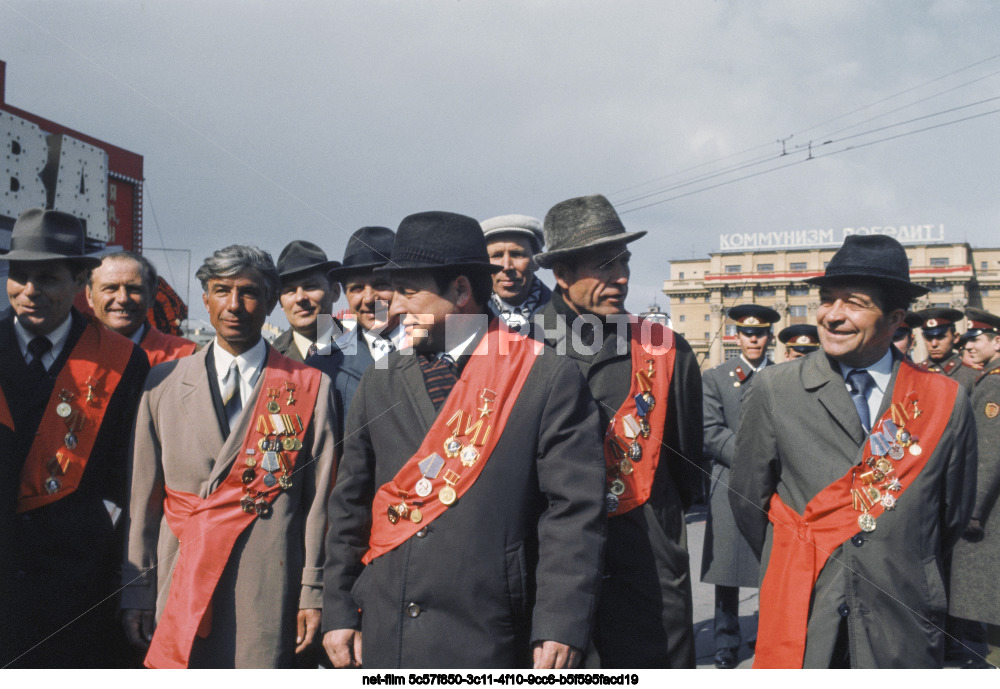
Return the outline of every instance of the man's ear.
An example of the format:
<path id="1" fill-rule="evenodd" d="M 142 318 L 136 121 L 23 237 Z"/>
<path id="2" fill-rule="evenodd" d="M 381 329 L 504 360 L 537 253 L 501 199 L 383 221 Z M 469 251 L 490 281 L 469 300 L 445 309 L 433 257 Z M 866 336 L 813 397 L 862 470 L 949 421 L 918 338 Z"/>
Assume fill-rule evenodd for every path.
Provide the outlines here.
<path id="1" fill-rule="evenodd" d="M 457 307 L 463 308 L 468 305 L 472 298 L 472 288 L 469 279 L 464 275 L 458 275 L 453 281 L 449 289 L 453 292 L 453 301 Z"/>
<path id="2" fill-rule="evenodd" d="M 567 264 L 560 262 L 555 262 L 551 268 L 557 283 L 561 290 L 566 291 L 575 280 L 574 272 Z"/>

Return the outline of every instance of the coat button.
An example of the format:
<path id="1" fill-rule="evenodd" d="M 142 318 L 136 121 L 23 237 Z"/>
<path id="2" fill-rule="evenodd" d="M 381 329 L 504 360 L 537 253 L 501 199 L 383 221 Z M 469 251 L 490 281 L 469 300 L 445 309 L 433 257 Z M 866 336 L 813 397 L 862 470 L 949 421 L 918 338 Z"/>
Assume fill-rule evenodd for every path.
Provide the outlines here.
<path id="1" fill-rule="evenodd" d="M 864 543 L 864 538 L 860 533 L 855 535 L 851 539 L 852 544 L 857 547 L 861 547 Z"/>
<path id="2" fill-rule="evenodd" d="M 418 604 L 410 603 L 405 609 L 407 615 L 412 618 L 417 618 L 421 613 L 422 611 Z"/>
<path id="3" fill-rule="evenodd" d="M 420 538 L 424 538 L 427 534 L 427 527 L 423 527 L 415 533 L 416 537 Z"/>
<path id="4" fill-rule="evenodd" d="M 843 603 L 838 606 L 838 612 L 840 616 L 845 618 L 849 616 L 850 610 L 846 603 Z"/>

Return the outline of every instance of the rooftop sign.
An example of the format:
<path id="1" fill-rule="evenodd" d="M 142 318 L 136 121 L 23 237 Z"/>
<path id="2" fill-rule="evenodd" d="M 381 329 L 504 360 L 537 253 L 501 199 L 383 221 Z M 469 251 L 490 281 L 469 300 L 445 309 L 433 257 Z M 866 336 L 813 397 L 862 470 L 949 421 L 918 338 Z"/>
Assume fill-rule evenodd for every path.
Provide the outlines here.
<path id="1" fill-rule="evenodd" d="M 814 248 L 840 246 L 846 237 L 853 234 L 863 235 L 882 234 L 894 237 L 902 243 L 925 243 L 945 241 L 944 224 L 925 224 L 921 225 L 898 225 L 845 227 L 840 230 L 830 229 L 812 229 L 806 230 L 720 234 L 720 251 L 739 251 L 769 249 Z"/>

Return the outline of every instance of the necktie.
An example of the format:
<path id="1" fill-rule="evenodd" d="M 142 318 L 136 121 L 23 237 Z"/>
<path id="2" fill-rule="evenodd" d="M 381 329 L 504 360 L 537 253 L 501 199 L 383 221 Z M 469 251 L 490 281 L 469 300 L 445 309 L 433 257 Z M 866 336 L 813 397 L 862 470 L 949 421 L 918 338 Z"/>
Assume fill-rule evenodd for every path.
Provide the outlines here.
<path id="1" fill-rule="evenodd" d="M 309 345 L 306 355 L 306 359 L 314 355 L 319 351 L 315 342 L 314 342 Z"/>
<path id="2" fill-rule="evenodd" d="M 242 404 L 239 381 L 239 370 L 237 362 L 234 360 L 231 364 L 229 369 L 222 383 L 221 395 L 231 430 L 233 428 L 242 408 Z"/>
<path id="3" fill-rule="evenodd" d="M 47 370 L 42 360 L 43 356 L 51 350 L 53 345 L 47 337 L 42 336 L 38 336 L 30 340 L 27 347 L 29 352 L 33 357 L 31 361 L 28 365 L 28 371 L 32 378 L 36 380 L 40 380 L 44 378 Z"/>
<path id="4" fill-rule="evenodd" d="M 422 356 L 418 358 L 428 393 L 436 409 L 439 410 L 447 398 L 458 379 L 456 366 L 453 358 L 447 354 L 441 354 L 435 360 Z"/>
<path id="5" fill-rule="evenodd" d="M 867 397 L 867 392 L 874 384 L 874 380 L 868 371 L 864 369 L 853 369 L 848 374 L 846 379 L 852 400 L 858 412 L 863 427 L 866 433 L 870 431 L 871 427 L 870 415 Z"/>

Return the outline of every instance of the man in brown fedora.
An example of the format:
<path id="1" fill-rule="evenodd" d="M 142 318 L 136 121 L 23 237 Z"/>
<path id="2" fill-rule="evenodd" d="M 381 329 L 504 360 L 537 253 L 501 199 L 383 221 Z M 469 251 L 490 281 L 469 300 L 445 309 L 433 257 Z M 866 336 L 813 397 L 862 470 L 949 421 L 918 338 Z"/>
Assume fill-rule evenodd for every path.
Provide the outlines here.
<path id="1" fill-rule="evenodd" d="M 92 270 L 86 289 L 87 300 L 95 315 L 106 327 L 131 340 L 144 350 L 151 366 L 192 354 L 197 345 L 190 340 L 160 331 L 149 321 L 148 314 L 158 283 L 157 270 L 145 256 L 129 251 L 120 251 L 102 256 L 100 265 Z"/>
<path id="2" fill-rule="evenodd" d="M 84 288 L 90 270 L 101 262 L 84 254 L 84 228 L 74 216 L 59 211 L 34 209 L 21 213 L 13 228 L 10 252 L 0 257 L 9 263 L 7 287 L 13 314 L 0 323 L 0 386 L 10 410 L 16 436 L 5 467 L 0 512 L 0 667 L 104 667 L 122 662 L 114 596 L 123 530 L 121 514 L 126 501 L 126 472 L 129 437 L 148 364 L 141 348 L 72 308 L 74 297 Z"/>
<path id="3" fill-rule="evenodd" d="M 967 395 L 957 382 L 912 364 L 891 343 L 911 301 L 928 290 L 910 281 L 906 252 L 895 239 L 884 235 L 851 235 L 832 258 L 823 275 L 807 281 L 820 287 L 817 323 L 822 352 L 759 372 L 744 401 L 732 470 L 730 499 L 737 524 L 761 559 L 763 573 L 755 667 L 858 668 L 940 667 L 943 661 L 946 592 L 942 562 L 966 528 L 975 496 L 976 435 Z"/>
<path id="4" fill-rule="evenodd" d="M 275 339 L 273 346 L 282 354 L 300 363 L 317 352 L 320 346 L 319 316 L 331 314 L 332 305 L 340 297 L 340 284 L 327 278 L 327 272 L 340 266 L 340 262 L 327 260 L 326 253 L 318 246 L 305 240 L 292 240 L 279 255 L 277 267 L 281 283 L 279 302 L 291 327 Z"/>
<path id="5" fill-rule="evenodd" d="M 700 493 L 702 478 L 702 385 L 694 353 L 682 337 L 668 329 L 633 317 L 625 309 L 630 274 L 628 245 L 646 232 L 626 232 L 612 205 L 601 195 L 569 199 L 553 207 L 547 214 L 544 227 L 547 251 L 534 256 L 537 264 L 554 272 L 557 286 L 550 302 L 534 319 L 544 330 L 546 342 L 573 361 L 584 375 L 599 408 L 600 453 L 604 456 L 606 504 L 609 524 L 595 642 L 602 667 L 695 667 L 690 571 L 684 511 Z"/>
<path id="6" fill-rule="evenodd" d="M 436 211 L 410 215 L 401 222 L 387 265 L 375 272 L 389 275 L 394 288 L 390 314 L 400 316 L 412 347 L 389 354 L 386 367 L 368 367 L 349 410 L 342 461 L 330 502 L 323 612 L 324 645 L 336 667 L 481 668 L 574 668 L 588 644 L 600 579 L 604 533 L 603 480 L 595 406 L 576 367 L 533 340 L 518 335 L 487 315 L 493 271 L 479 224 L 467 216 Z"/>

